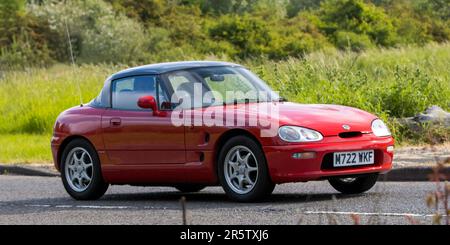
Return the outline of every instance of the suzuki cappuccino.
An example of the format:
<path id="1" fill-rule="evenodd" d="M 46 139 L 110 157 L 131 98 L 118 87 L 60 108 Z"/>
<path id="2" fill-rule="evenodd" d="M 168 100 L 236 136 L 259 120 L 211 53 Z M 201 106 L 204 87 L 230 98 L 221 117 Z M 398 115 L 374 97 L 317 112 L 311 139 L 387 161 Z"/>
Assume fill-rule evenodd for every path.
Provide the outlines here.
<path id="1" fill-rule="evenodd" d="M 229 198 L 235 201 L 248 202 L 259 200 L 271 194 L 276 184 L 326 180 L 338 191 L 345 194 L 364 193 L 375 185 L 378 175 L 389 171 L 392 166 L 394 141 L 386 124 L 376 116 L 362 110 L 345 106 L 320 104 L 302 104 L 289 102 L 281 97 L 253 73 L 241 65 L 222 62 L 194 61 L 154 64 L 137 67 L 118 72 L 107 78 L 98 96 L 90 102 L 69 109 L 61 113 L 55 122 L 51 145 L 55 167 L 60 171 L 63 184 L 69 195 L 78 200 L 91 200 L 100 198 L 110 185 L 165 186 L 173 187 L 182 192 L 197 192 L 208 186 L 221 186 Z"/>

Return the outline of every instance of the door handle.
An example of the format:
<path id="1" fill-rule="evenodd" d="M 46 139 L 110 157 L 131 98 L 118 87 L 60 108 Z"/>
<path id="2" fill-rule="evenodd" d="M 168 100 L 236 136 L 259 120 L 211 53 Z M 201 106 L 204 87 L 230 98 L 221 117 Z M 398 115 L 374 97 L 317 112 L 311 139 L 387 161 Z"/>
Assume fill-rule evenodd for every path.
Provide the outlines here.
<path id="1" fill-rule="evenodd" d="M 112 118 L 110 121 L 110 125 L 113 126 L 120 126 L 121 124 L 121 119 L 119 118 Z"/>

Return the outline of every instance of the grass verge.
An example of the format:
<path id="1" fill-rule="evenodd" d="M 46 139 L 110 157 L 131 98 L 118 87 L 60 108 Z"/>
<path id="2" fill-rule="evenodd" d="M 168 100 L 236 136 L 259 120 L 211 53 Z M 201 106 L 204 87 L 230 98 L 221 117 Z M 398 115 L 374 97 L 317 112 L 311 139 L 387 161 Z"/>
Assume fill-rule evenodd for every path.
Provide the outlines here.
<path id="1" fill-rule="evenodd" d="M 51 135 L 29 134 L 0 134 L 0 163 L 52 163 L 52 158 L 50 148 L 50 141 Z"/>

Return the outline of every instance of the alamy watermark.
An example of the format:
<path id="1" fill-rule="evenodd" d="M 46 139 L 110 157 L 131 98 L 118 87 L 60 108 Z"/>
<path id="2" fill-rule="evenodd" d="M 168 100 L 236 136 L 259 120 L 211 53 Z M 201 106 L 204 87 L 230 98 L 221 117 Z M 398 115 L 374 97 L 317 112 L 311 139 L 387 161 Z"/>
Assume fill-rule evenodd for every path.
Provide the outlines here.
<path id="1" fill-rule="evenodd" d="M 265 91 L 250 91 L 246 92 L 238 91 L 228 91 L 222 92 L 208 90 L 207 92 L 200 83 L 194 83 L 188 91 L 177 91 L 172 95 L 171 102 L 175 107 L 171 115 L 171 121 L 174 126 L 189 126 L 224 127 L 256 127 L 260 128 L 260 137 L 273 137 L 277 135 L 279 124 L 279 107 L 278 98 L 274 99 L 274 93 L 270 94 Z M 225 99 L 222 97 L 225 92 Z"/>

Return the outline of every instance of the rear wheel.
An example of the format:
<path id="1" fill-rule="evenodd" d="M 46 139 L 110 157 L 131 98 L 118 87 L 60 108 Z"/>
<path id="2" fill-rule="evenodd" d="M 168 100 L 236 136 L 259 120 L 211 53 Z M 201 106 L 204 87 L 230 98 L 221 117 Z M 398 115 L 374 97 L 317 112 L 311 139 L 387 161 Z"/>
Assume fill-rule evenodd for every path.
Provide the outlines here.
<path id="1" fill-rule="evenodd" d="M 184 184 L 182 185 L 178 185 L 174 187 L 181 192 L 189 193 L 192 192 L 198 192 L 205 188 L 205 186 L 204 185 L 188 184 Z"/>
<path id="2" fill-rule="evenodd" d="M 70 196 L 77 200 L 94 200 L 100 198 L 105 193 L 108 188 L 109 184 L 104 181 L 102 176 L 100 162 L 97 153 L 90 143 L 82 139 L 75 139 L 68 144 L 64 150 L 61 161 L 61 176 L 64 187 Z"/>
<path id="3" fill-rule="evenodd" d="M 357 194 L 365 192 L 369 190 L 376 184 L 378 177 L 378 173 L 374 173 L 376 174 L 369 174 L 361 176 L 356 177 L 340 178 L 333 178 L 329 179 L 329 182 L 333 188 L 340 192 L 344 194 Z"/>
<path id="4" fill-rule="evenodd" d="M 237 136 L 230 139 L 222 148 L 219 156 L 218 167 L 219 180 L 226 194 L 233 200 L 243 202 L 249 202 L 259 200 L 271 194 L 275 186 L 271 180 L 269 174 L 268 169 L 264 155 L 258 144 L 250 138 L 243 136 Z"/>

